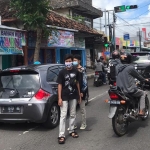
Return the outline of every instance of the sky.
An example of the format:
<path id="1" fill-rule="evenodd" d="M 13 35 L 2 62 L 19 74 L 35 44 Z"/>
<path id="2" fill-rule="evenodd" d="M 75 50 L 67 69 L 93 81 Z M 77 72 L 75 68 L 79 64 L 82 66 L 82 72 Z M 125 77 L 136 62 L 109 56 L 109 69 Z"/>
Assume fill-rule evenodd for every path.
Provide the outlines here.
<path id="1" fill-rule="evenodd" d="M 137 32 L 140 28 L 140 30 L 145 27 L 147 31 L 147 33 L 150 33 L 150 0 L 110 0 L 93 0 L 93 6 L 104 11 L 105 9 L 107 10 L 113 10 L 115 6 L 119 6 L 123 5 L 127 6 L 128 5 L 138 5 L 138 8 L 136 9 L 126 10 L 126 12 L 116 13 L 117 18 L 116 25 L 116 37 L 123 37 L 123 35 L 126 31 L 127 32 L 129 33 L 131 37 L 137 36 Z M 105 21 L 104 14 L 103 12 L 103 16 L 101 19 L 101 26 L 100 23 L 100 19 L 98 19 L 94 20 L 94 28 L 95 28 L 99 30 L 100 29 L 103 31 L 105 31 L 104 24 L 105 26 Z M 113 22 L 112 15 L 112 11 L 109 14 L 110 14 L 109 18 L 110 16 L 109 22 L 111 23 Z M 108 30 L 107 33 L 108 35 Z M 108 17 L 108 13 L 107 16 Z M 108 18 L 106 19 L 108 20 Z M 108 22 L 107 23 L 108 25 Z"/>

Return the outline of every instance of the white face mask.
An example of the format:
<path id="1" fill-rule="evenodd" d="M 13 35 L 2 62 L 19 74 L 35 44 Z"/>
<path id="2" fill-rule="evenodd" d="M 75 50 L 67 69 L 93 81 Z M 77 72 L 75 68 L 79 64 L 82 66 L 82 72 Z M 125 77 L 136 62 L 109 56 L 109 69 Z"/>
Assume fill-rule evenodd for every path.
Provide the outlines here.
<path id="1" fill-rule="evenodd" d="M 68 68 L 71 68 L 73 65 L 73 63 L 71 62 L 65 62 L 65 66 Z"/>

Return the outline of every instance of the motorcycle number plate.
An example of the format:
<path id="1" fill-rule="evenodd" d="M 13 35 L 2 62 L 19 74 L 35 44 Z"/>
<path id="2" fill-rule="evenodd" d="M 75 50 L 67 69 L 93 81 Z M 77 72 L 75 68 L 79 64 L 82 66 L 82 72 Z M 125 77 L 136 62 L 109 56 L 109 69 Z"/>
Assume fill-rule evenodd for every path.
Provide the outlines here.
<path id="1" fill-rule="evenodd" d="M 114 105 L 119 104 L 120 104 L 120 101 L 116 100 L 109 100 L 108 103 L 113 105 L 114 103 Z"/>

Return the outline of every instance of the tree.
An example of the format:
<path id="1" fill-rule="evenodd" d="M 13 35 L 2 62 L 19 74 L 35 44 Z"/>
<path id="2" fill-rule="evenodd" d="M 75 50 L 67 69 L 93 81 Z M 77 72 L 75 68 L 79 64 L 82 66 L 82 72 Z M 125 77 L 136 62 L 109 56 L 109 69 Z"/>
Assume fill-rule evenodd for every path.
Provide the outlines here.
<path id="1" fill-rule="evenodd" d="M 41 43 L 42 33 L 48 30 L 46 24 L 47 16 L 51 8 L 49 4 L 50 4 L 50 0 L 11 0 L 11 9 L 15 12 L 15 16 L 21 21 L 23 22 L 25 29 L 30 30 L 36 31 L 37 35 L 35 50 L 34 55 L 34 61 L 38 61 L 39 59 L 39 55 L 40 47 Z"/>

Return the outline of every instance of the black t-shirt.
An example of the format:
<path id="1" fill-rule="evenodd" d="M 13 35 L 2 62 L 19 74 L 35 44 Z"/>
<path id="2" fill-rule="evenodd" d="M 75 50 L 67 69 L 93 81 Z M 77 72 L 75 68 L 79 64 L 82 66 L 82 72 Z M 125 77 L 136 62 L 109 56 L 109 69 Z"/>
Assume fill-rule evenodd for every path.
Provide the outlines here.
<path id="1" fill-rule="evenodd" d="M 79 72 L 76 70 L 78 69 L 72 68 L 72 70 L 70 70 L 64 69 L 60 71 L 57 79 L 57 83 L 62 85 L 62 91 L 61 96 L 63 101 L 71 100 L 75 99 L 79 99 L 79 95 L 78 90 L 76 84 L 78 81 L 79 83 L 80 75 L 79 77 Z"/>

